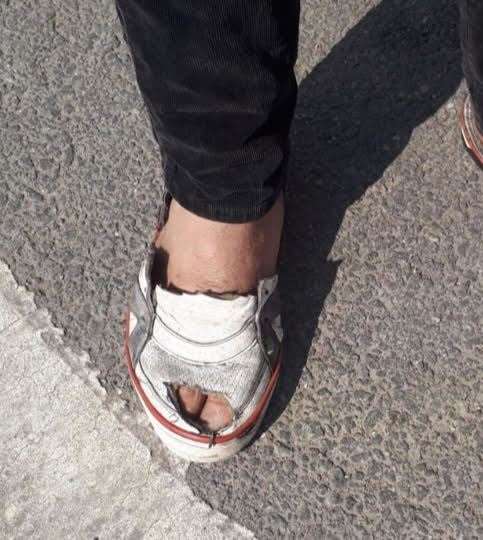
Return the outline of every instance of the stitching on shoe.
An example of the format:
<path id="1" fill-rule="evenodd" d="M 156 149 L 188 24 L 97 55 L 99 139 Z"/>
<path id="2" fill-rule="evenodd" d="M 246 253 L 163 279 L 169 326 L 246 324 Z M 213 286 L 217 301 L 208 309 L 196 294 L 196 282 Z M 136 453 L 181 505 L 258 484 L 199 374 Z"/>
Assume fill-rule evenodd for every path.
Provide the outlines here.
<path id="1" fill-rule="evenodd" d="M 220 365 L 225 364 L 232 361 L 239 356 L 244 353 L 248 351 L 256 345 L 259 344 L 258 339 L 255 337 L 250 344 L 240 351 L 229 357 L 213 362 L 195 361 L 191 359 L 186 358 L 179 354 L 169 350 L 163 345 L 159 343 L 159 342 L 153 334 L 150 339 L 154 341 L 157 346 L 165 353 L 173 357 L 174 359 L 182 361 L 187 364 L 193 366 L 201 367 L 206 366 L 216 366 Z"/>

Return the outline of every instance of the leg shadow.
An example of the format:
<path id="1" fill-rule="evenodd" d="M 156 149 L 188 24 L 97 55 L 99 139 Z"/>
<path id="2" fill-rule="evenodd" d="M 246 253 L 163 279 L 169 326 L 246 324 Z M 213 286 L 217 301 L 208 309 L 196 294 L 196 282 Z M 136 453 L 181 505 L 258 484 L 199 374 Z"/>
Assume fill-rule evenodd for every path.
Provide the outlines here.
<path id="1" fill-rule="evenodd" d="M 282 259 L 281 286 L 285 306 L 284 323 L 286 330 L 285 357 L 286 361 L 278 390 L 264 423 L 265 429 L 278 418 L 294 394 L 304 367 L 324 303 L 335 279 L 339 263 L 328 259 L 334 241 L 348 207 L 364 195 L 366 189 L 380 179 L 385 170 L 407 145 L 413 129 L 435 113 L 456 90 L 462 78 L 457 27 L 458 14 L 454 0 L 385 0 L 354 27 L 301 84 L 298 105 L 292 133 L 293 147 L 291 182 L 287 204 L 287 220 Z"/>
<path id="2" fill-rule="evenodd" d="M 338 262 L 329 260 L 329 254 L 348 207 L 364 195 L 367 188 L 379 180 L 386 169 L 405 148 L 415 127 L 432 115 L 454 94 L 462 78 L 457 27 L 458 15 L 455 0 L 382 0 L 380 4 L 366 15 L 341 41 L 300 85 L 298 106 L 292 132 L 293 154 L 282 262 L 281 285 L 285 309 L 284 320 L 286 339 L 284 352 L 285 362 L 281 380 L 262 429 L 267 429 L 282 413 L 293 396 L 307 360 L 312 341 L 318 337 L 318 320 L 337 273 Z M 305 498 L 299 482 L 291 491 L 291 481 L 273 482 L 273 472 L 285 469 L 283 461 L 298 462 L 297 449 L 289 448 L 290 458 L 284 458 L 266 448 L 265 444 L 257 443 L 231 461 L 211 466 L 190 465 L 187 477 L 195 493 L 255 531 L 264 506 L 258 503 L 270 492 L 270 498 L 281 508 L 293 498 Z M 304 478 L 304 490 L 318 489 L 313 477 Z M 304 391 L 311 392 L 310 383 Z"/>

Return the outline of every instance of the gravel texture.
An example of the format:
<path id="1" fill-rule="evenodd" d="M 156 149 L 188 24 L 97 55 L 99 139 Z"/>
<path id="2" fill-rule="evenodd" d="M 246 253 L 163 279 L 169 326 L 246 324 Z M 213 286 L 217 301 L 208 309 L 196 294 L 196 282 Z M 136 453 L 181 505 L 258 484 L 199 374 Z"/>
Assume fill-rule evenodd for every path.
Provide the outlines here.
<path id="1" fill-rule="evenodd" d="M 187 479 L 195 494 L 255 532 L 259 538 L 428 538 L 483 538 L 482 329 L 483 258 L 481 246 L 483 211 L 482 176 L 461 145 L 457 116 L 463 92 L 454 0 L 307 0 L 303 3 L 299 65 L 300 97 L 293 132 L 293 158 L 283 262 L 281 271 L 287 339 L 283 378 L 261 438 L 243 455 L 217 466 L 189 466 Z M 34 292 L 38 306 L 49 308 L 56 325 L 65 328 L 67 344 L 87 351 L 109 395 L 121 397 L 127 409 L 139 410 L 120 358 L 120 323 L 126 291 L 137 270 L 154 222 L 162 181 L 159 160 L 111 1 L 12 0 L 0 3 L 0 167 L 0 258 L 7 262 L 19 282 Z"/>

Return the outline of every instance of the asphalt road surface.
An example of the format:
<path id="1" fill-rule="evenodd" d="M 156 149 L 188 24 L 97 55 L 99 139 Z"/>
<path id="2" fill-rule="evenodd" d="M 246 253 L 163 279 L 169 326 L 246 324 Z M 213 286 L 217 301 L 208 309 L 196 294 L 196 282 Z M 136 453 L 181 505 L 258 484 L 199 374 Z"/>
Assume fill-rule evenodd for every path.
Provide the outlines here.
<path id="1" fill-rule="evenodd" d="M 428 538 L 483 538 L 482 330 L 483 252 L 481 245 L 483 213 L 482 175 L 463 150 L 456 117 L 464 94 L 457 34 L 457 8 L 453 0 L 306 0 L 303 4 L 298 71 L 300 94 L 293 132 L 293 156 L 281 277 L 287 339 L 284 374 L 261 438 L 236 459 L 217 466 L 190 465 L 185 477 L 196 496 L 263 538 Z M 37 305 L 49 309 L 55 324 L 65 330 L 65 344 L 90 355 L 90 363 L 110 398 L 134 418 L 140 411 L 121 359 L 120 323 L 127 291 L 136 273 L 154 224 L 162 182 L 160 162 L 111 0 L 4 0 L 0 2 L 0 258 L 8 264 L 18 282 L 34 292 Z"/>

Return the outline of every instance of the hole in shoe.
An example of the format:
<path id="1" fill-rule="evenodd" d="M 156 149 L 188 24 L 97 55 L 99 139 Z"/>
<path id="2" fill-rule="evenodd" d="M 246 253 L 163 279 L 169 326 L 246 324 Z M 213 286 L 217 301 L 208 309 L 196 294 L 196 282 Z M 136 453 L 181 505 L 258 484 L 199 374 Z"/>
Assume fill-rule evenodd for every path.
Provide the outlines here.
<path id="1" fill-rule="evenodd" d="M 216 432 L 230 425 L 234 419 L 234 412 L 226 397 L 220 394 L 205 394 L 200 389 L 183 386 L 176 386 L 174 389 L 181 413 L 187 420 L 191 420 L 195 425 L 199 424 L 202 428 L 208 432 Z"/>

